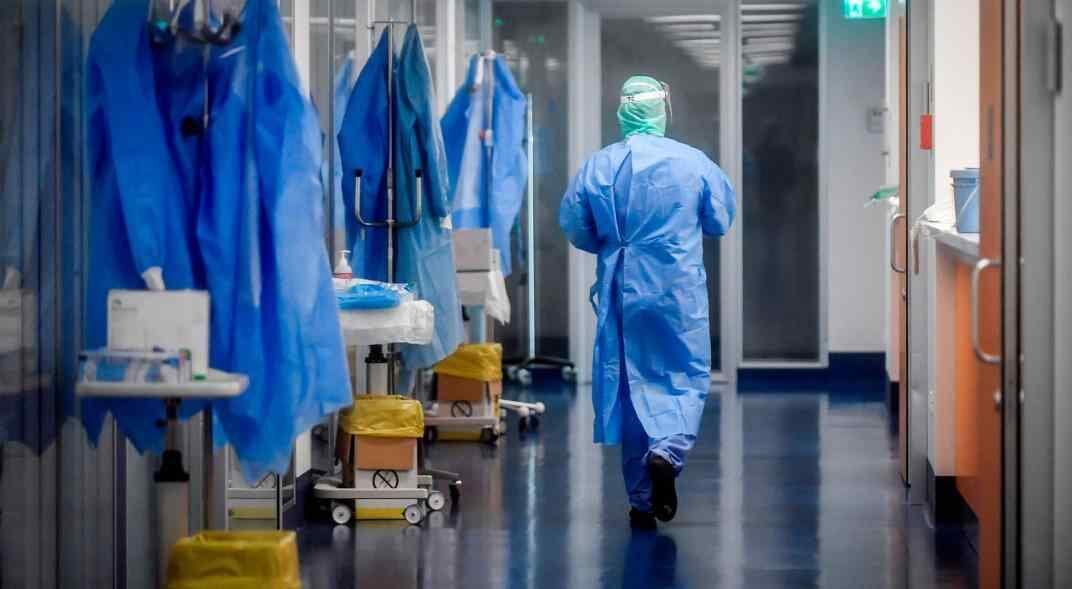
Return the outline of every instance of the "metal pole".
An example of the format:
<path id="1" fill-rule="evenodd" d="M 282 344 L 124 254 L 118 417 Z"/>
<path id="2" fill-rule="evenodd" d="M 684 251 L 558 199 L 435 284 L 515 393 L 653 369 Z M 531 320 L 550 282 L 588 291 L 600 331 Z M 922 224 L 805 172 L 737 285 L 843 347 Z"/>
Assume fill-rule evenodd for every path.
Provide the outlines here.
<path id="1" fill-rule="evenodd" d="M 534 118 L 533 97 L 531 93 L 527 95 L 526 123 L 527 165 L 528 180 L 527 184 L 526 241 L 527 303 L 528 345 L 528 360 L 536 357 L 535 326 L 535 246 L 534 229 L 535 231 L 534 212 L 535 181 L 534 172 L 534 136 L 533 125 Z"/>
<path id="2" fill-rule="evenodd" d="M 334 179 L 336 164 L 336 118 L 335 92 L 333 87 L 328 94 L 329 139 L 328 144 L 328 194 L 326 210 L 328 238 L 327 242 L 329 263 L 333 268 L 336 252 L 336 232 L 334 223 L 335 211 L 335 183 Z M 336 62 L 334 58 L 335 42 L 335 0 L 329 0 L 329 16 L 328 35 L 329 53 L 332 57 L 329 61 L 329 80 L 334 81 L 336 77 Z"/>

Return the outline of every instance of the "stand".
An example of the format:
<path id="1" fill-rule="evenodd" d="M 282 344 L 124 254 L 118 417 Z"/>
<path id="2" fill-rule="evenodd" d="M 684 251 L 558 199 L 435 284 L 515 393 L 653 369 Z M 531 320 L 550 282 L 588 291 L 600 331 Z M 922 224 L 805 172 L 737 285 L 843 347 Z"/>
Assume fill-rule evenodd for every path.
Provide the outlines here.
<path id="1" fill-rule="evenodd" d="M 183 399 L 224 399 L 241 395 L 249 385 L 246 376 L 228 374 L 212 370 L 206 380 L 179 384 L 100 382 L 80 382 L 75 389 L 78 396 L 117 399 L 159 399 L 165 404 L 166 420 L 160 425 L 166 428 L 166 444 L 160 467 L 153 477 L 157 485 L 159 545 L 158 561 L 161 573 L 166 571 L 170 548 L 180 539 L 189 535 L 190 477 L 184 466 L 178 442 L 178 409 Z M 208 506 L 212 505 L 211 496 L 217 478 L 214 469 L 214 461 L 211 456 L 204 460 L 202 467 L 205 477 L 202 490 Z M 210 449 L 212 432 L 211 408 L 205 408 L 204 434 Z M 277 494 L 281 492 L 281 485 L 277 485 Z M 277 505 L 281 504 L 281 497 L 277 496 Z M 276 517 L 281 518 L 281 509 Z M 212 509 L 206 509 L 207 515 Z"/>
<path id="2" fill-rule="evenodd" d="M 535 193 L 534 162 L 533 98 L 530 93 L 527 100 L 526 118 L 526 143 L 528 155 L 528 171 L 526 221 L 526 234 L 527 312 L 526 316 L 527 330 L 527 353 L 526 357 L 503 360 L 507 377 L 526 386 L 530 385 L 532 381 L 531 368 L 536 367 L 559 368 L 562 378 L 568 382 L 576 381 L 576 369 L 573 362 L 564 358 L 536 355 L 535 322 L 535 232 L 534 197 Z"/>

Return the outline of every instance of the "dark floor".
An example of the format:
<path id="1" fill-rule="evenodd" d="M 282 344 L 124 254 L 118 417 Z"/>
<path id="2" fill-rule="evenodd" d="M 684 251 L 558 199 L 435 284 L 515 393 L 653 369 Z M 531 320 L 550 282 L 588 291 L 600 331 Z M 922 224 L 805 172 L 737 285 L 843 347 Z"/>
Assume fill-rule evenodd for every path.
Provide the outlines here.
<path id="1" fill-rule="evenodd" d="M 973 587 L 974 556 L 958 531 L 935 532 L 924 520 L 922 508 L 906 506 L 893 457 L 884 399 L 850 395 L 749 393 L 724 392 L 710 397 L 698 444 L 678 485 L 682 503 L 677 519 L 655 533 L 632 533 L 628 526 L 617 448 L 602 448 L 591 444 L 592 413 L 588 390 L 546 384 L 515 397 L 541 399 L 549 407 L 540 432 L 520 440 L 516 426 L 496 449 L 469 443 L 441 443 L 428 449 L 431 464 L 460 471 L 465 481 L 461 502 L 433 516 L 419 529 L 393 523 L 362 523 L 353 528 L 313 522 L 300 532 L 302 572 L 306 588 L 377 587 L 389 588 L 446 587 L 482 588 L 707 587 Z"/>

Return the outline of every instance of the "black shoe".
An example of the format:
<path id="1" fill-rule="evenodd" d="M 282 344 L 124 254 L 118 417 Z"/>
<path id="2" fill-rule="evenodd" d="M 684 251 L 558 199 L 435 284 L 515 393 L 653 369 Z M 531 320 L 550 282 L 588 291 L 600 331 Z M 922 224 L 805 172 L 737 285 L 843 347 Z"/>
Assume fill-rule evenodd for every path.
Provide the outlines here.
<path id="1" fill-rule="evenodd" d="M 635 530 L 655 530 L 657 525 L 655 516 L 649 512 L 644 512 L 640 511 L 635 508 L 632 508 L 629 513 L 630 527 Z"/>
<path id="2" fill-rule="evenodd" d="M 657 455 L 648 460 L 648 471 L 653 487 L 652 503 L 654 516 L 664 522 L 669 522 L 675 517 L 678 505 L 675 482 L 676 475 L 671 464 L 662 457 Z"/>

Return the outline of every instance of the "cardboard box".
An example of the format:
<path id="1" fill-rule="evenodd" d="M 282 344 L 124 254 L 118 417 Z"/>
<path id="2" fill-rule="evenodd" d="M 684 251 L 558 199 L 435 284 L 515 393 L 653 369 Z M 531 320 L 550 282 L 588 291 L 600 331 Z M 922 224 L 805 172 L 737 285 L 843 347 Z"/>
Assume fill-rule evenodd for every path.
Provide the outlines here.
<path id="1" fill-rule="evenodd" d="M 415 468 L 416 446 L 417 440 L 413 438 L 387 438 L 351 435 L 339 430 L 337 456 L 344 466 L 344 473 L 350 472 L 352 478 L 352 470 L 384 470 L 407 471 Z"/>
<path id="2" fill-rule="evenodd" d="M 155 348 L 171 352 L 189 349 L 193 377 L 203 377 L 208 373 L 210 299 L 207 291 L 185 290 L 168 291 L 126 290 L 110 290 L 108 296 L 107 307 L 107 348 L 115 350 L 151 350 Z"/>
<path id="3" fill-rule="evenodd" d="M 481 229 L 462 229 L 453 231 L 453 246 L 455 262 L 455 268 L 457 272 L 485 272 L 490 271 L 495 263 L 490 229 L 483 228 Z"/>
<path id="4" fill-rule="evenodd" d="M 443 402 L 463 401 L 478 402 L 484 401 L 486 394 L 489 400 L 500 397 L 502 390 L 502 381 L 483 382 L 485 381 L 462 378 L 444 374 L 437 374 L 437 400 Z"/>

